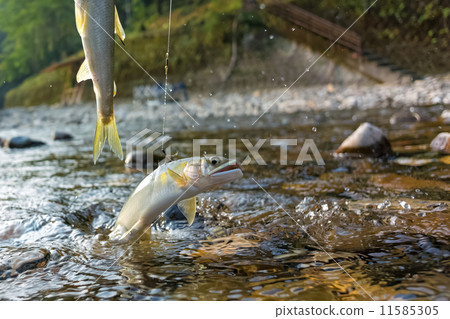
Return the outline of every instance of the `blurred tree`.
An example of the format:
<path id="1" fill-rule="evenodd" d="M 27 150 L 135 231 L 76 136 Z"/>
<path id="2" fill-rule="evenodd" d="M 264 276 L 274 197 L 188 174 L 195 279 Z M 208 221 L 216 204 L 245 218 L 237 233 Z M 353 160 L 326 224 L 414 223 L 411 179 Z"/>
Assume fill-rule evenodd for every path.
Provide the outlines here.
<path id="1" fill-rule="evenodd" d="M 39 71 L 50 63 L 58 60 L 81 49 L 81 42 L 77 33 L 75 25 L 73 1 L 35 0 L 0 0 L 0 34 L 4 34 L 4 38 L 0 45 L 0 81 L 13 81 Z"/>

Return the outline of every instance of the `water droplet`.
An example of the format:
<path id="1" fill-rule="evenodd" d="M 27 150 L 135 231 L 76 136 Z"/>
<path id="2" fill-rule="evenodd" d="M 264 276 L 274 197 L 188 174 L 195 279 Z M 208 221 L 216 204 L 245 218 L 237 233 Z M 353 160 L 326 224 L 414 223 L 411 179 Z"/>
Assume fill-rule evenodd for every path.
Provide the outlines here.
<path id="1" fill-rule="evenodd" d="M 317 132 L 317 128 L 316 127 L 312 127 L 312 130 L 313 132 Z"/>
<path id="2" fill-rule="evenodd" d="M 389 200 L 385 200 L 384 202 L 377 205 L 377 208 L 380 209 L 389 208 L 387 207 L 391 206 L 391 204 Z"/>
<path id="3" fill-rule="evenodd" d="M 401 207 L 405 209 L 410 210 L 411 208 L 410 204 L 408 204 L 408 203 L 404 201 L 400 201 L 399 203 Z"/>
<path id="4" fill-rule="evenodd" d="M 291 30 L 294 31 L 296 30 L 294 26 Z"/>
<path id="5" fill-rule="evenodd" d="M 269 38 L 270 40 L 274 39 L 274 35 L 270 35 Z"/>
<path id="6" fill-rule="evenodd" d="M 390 225 L 392 225 L 392 226 L 396 224 L 397 217 L 395 216 L 394 216 L 390 218 Z"/>

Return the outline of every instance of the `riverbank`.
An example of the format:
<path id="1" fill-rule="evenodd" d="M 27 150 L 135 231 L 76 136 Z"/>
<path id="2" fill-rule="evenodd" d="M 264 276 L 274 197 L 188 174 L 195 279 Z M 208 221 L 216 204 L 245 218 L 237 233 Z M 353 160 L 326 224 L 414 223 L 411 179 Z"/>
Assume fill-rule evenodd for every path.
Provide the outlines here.
<path id="1" fill-rule="evenodd" d="M 115 107 L 118 126 L 126 127 L 126 123 L 132 121 L 141 121 L 146 123 L 146 127 L 161 127 L 164 114 L 167 114 L 167 126 L 172 129 L 194 127 L 202 123 L 209 118 L 224 119 L 235 118 L 232 123 L 241 123 L 244 127 L 252 123 L 266 111 L 270 113 L 289 114 L 302 111 L 337 110 L 353 109 L 357 110 L 382 109 L 398 109 L 434 105 L 442 105 L 442 109 L 450 105 L 450 74 L 442 76 L 426 77 L 425 79 L 408 84 L 381 84 L 338 86 L 332 85 L 321 85 L 309 87 L 300 87 L 294 86 L 286 92 L 286 88 L 257 90 L 230 93 L 226 92 L 210 93 L 206 92 L 196 93 L 189 92 L 190 100 L 169 103 L 165 106 L 157 100 L 118 100 Z M 30 107 L 26 108 L 18 107 L 0 111 L 0 125 L 4 129 L 22 126 L 24 119 L 31 125 L 40 123 L 44 119 L 54 118 L 55 122 L 63 120 L 67 124 L 94 123 L 96 114 L 94 103 L 85 103 L 69 107 L 49 106 Z M 216 126 L 230 127 L 231 119 L 225 123 L 217 121 Z M 237 120 L 240 116 L 244 119 Z"/>

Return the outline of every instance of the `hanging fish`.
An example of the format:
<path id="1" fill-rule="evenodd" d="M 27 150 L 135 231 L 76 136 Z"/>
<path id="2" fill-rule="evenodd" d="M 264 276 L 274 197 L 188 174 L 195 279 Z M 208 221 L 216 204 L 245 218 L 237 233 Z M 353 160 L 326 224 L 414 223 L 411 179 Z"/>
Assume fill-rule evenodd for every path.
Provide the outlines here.
<path id="1" fill-rule="evenodd" d="M 113 79 L 114 69 L 114 49 L 115 45 L 114 36 L 115 32 L 123 43 L 125 38 L 125 34 L 119 19 L 116 7 L 113 0 L 75 0 L 75 7 L 76 23 L 78 31 L 81 37 L 86 59 L 81 66 L 77 76 L 77 81 L 79 82 L 91 79 L 93 83 L 97 107 L 97 120 L 93 153 L 95 164 L 103 149 L 106 139 L 115 154 L 122 160 L 123 158 L 123 153 L 119 137 L 116 126 L 113 105 L 113 98 L 117 91 L 115 83 Z"/>

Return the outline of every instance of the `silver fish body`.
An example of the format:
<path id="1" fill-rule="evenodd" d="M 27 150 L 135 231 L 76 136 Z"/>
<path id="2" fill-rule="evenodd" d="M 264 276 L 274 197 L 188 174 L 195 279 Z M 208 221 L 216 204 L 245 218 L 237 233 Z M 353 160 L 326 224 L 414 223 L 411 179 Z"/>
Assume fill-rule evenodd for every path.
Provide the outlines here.
<path id="1" fill-rule="evenodd" d="M 181 211 L 188 220 L 189 226 L 193 222 L 195 215 L 196 201 L 195 196 L 242 177 L 242 171 L 236 161 L 232 161 L 216 156 L 210 157 L 183 159 L 166 164 L 160 167 L 142 181 L 131 195 L 123 207 L 110 236 L 111 239 L 126 242 L 136 238 L 147 231 L 155 220 L 164 212 L 173 205 L 177 204 Z"/>
<path id="2" fill-rule="evenodd" d="M 97 122 L 94 146 L 94 162 L 96 162 L 104 145 L 106 139 L 114 152 L 122 159 L 123 154 L 119 138 L 116 127 L 113 106 L 113 98 L 115 94 L 114 73 L 114 56 L 115 42 L 114 37 L 116 32 L 124 40 L 124 33 L 115 8 L 114 0 L 75 0 L 75 8 L 77 28 L 81 37 L 86 59 L 82 65 L 77 75 L 77 81 L 80 82 L 85 80 L 92 79 L 94 90 L 96 96 L 97 112 Z"/>

